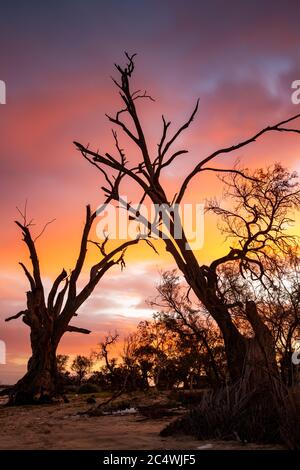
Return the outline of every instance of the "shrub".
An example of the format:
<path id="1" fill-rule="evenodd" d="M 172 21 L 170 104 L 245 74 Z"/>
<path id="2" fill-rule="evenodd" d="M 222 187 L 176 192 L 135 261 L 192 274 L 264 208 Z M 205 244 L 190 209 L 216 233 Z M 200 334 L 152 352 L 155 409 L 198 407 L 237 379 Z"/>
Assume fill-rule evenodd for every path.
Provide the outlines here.
<path id="1" fill-rule="evenodd" d="M 101 391 L 99 387 L 95 384 L 91 383 L 85 383 L 80 386 L 77 393 L 82 394 L 97 393 Z"/>
<path id="2" fill-rule="evenodd" d="M 195 436 L 199 439 L 212 439 L 210 438 L 229 440 L 236 439 L 243 442 L 270 443 L 279 443 L 284 444 L 290 449 L 300 449 L 300 419 L 298 411 L 287 389 L 278 382 L 273 388 L 265 387 L 250 391 L 246 391 L 242 381 L 237 384 L 204 394 L 200 404 L 184 416 L 169 425 L 161 431 L 162 437 L 181 433 Z"/>

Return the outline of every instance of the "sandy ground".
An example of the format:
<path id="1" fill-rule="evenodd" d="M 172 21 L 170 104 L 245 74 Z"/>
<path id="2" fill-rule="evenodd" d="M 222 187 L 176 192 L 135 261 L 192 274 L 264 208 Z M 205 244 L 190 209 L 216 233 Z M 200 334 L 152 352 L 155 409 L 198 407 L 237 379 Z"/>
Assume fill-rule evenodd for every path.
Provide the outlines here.
<path id="1" fill-rule="evenodd" d="M 70 403 L 38 406 L 31 406 L 11 408 L 0 405 L 0 449 L 61 449 L 132 450 L 143 449 L 174 450 L 178 449 L 193 450 L 202 448 L 211 450 L 224 449 L 250 450 L 255 449 L 269 449 L 273 447 L 250 444 L 243 445 L 237 442 L 207 441 L 198 441 L 188 436 L 169 437 L 163 438 L 159 436 L 160 430 L 174 418 L 148 419 L 138 414 L 121 415 L 111 415 L 92 417 L 77 415 L 77 413 L 86 411 L 91 406 L 86 403 L 86 397 L 73 397 Z"/>

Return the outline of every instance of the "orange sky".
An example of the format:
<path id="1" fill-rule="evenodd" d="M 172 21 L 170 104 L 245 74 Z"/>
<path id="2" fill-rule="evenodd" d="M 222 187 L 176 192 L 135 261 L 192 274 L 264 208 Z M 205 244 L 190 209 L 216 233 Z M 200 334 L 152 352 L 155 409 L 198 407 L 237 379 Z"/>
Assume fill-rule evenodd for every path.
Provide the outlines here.
<path id="1" fill-rule="evenodd" d="M 19 232 L 13 221 L 17 216 L 16 206 L 22 207 L 27 197 L 29 214 L 36 222 L 36 232 L 49 220 L 57 218 L 37 243 L 46 287 L 62 267 L 71 268 L 76 256 L 86 203 L 91 203 L 96 208 L 102 201 L 100 186 L 104 183 L 98 173 L 82 159 L 72 144 L 73 140 L 107 151 L 112 149 L 111 127 L 103 114 L 118 109 L 119 101 L 117 92 L 109 78 L 113 73 L 113 61 L 121 61 L 125 41 L 127 49 L 139 51 L 134 87 L 145 89 L 156 99 L 155 103 L 145 101 L 140 111 L 151 149 L 155 149 L 160 136 L 162 112 L 171 119 L 175 128 L 189 115 L 198 96 L 200 100 L 199 112 L 190 129 L 178 143 L 191 152 L 180 157 L 174 166 L 165 172 L 163 180 L 170 194 L 175 192 L 182 178 L 201 158 L 217 148 L 238 142 L 263 127 L 300 112 L 300 107 L 291 103 L 291 82 L 300 78 L 299 59 L 299 28 L 296 20 L 299 7 L 294 1 L 283 7 L 272 4 L 272 17 L 266 5 L 257 10 L 249 5 L 221 14 L 223 4 L 216 2 L 217 8 L 206 5 L 201 11 L 195 2 L 188 2 L 183 10 L 182 2 L 166 2 L 157 17 L 158 2 L 144 2 L 144 8 L 133 1 L 126 12 L 120 2 L 114 1 L 100 12 L 95 2 L 88 12 L 76 3 L 69 14 L 68 1 L 62 2 L 56 14 L 46 6 L 36 5 L 35 10 L 7 9 L 7 24 L 0 32 L 0 42 L 8 47 L 0 57 L 0 78 L 6 81 L 8 93 L 7 104 L 0 107 L 1 200 L 0 287 L 0 338 L 7 343 L 7 365 L 0 365 L 0 382 L 12 382 L 23 373 L 29 352 L 28 331 L 20 320 L 5 325 L 2 319 L 24 308 L 26 282 L 17 264 L 19 260 L 27 261 L 27 254 Z M 139 320 L 152 314 L 144 300 L 154 294 L 160 268 L 173 267 L 173 262 L 162 249 L 158 257 L 148 247 L 140 246 L 128 251 L 126 269 L 122 274 L 117 266 L 106 277 L 81 311 L 77 324 L 94 330 L 90 336 L 70 334 L 64 338 L 60 351 L 72 355 L 89 352 L 108 330 L 118 329 L 123 335 L 132 330 Z M 299 154 L 300 140 L 298 135 L 271 134 L 231 156 L 218 159 L 218 166 L 227 167 L 238 157 L 243 165 L 253 168 L 280 161 L 292 169 L 300 170 Z M 194 178 L 186 197 L 187 202 L 204 202 L 206 197 L 223 195 L 220 181 L 212 174 Z M 197 255 L 204 263 L 225 251 L 222 237 L 216 230 L 216 219 L 207 216 L 205 220 L 205 244 Z M 138 192 L 128 181 L 122 188 L 137 203 Z M 125 138 L 121 143 L 127 150 L 128 158 L 136 159 L 136 153 Z M 110 26 L 116 31 L 114 38 L 107 44 Z M 294 229 L 300 234 L 300 223 Z M 119 19 L 126 16 L 126 24 Z M 147 19 L 153 19 L 151 28 Z"/>

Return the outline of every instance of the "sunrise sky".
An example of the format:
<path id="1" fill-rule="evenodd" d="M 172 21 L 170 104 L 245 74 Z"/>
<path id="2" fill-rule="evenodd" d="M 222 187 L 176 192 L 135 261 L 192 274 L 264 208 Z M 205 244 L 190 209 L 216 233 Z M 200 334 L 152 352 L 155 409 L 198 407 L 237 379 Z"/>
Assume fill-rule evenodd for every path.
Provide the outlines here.
<path id="1" fill-rule="evenodd" d="M 28 329 L 20 320 L 5 324 L 3 319 L 25 307 L 26 281 L 18 266 L 19 259 L 27 263 L 27 252 L 13 221 L 17 216 L 16 206 L 22 207 L 27 197 L 29 215 L 35 219 L 37 233 L 47 220 L 57 219 L 37 243 L 46 287 L 63 266 L 70 269 L 76 257 L 85 206 L 89 202 L 95 207 L 102 202 L 101 176 L 80 157 L 72 144 L 74 140 L 105 150 L 112 149 L 111 126 L 105 117 L 105 112 L 113 113 L 120 105 L 117 92 L 109 76 L 115 75 L 113 62 L 124 62 L 123 51 L 137 52 L 135 82 L 136 88 L 146 89 L 156 99 L 155 103 L 145 101 L 140 109 L 147 134 L 153 148 L 160 138 L 162 111 L 175 127 L 188 117 L 196 101 L 200 96 L 200 109 L 195 121 L 180 143 L 191 151 L 164 173 L 164 181 L 170 193 L 175 191 L 181 177 L 202 157 L 221 146 L 236 143 L 263 127 L 300 112 L 300 107 L 291 103 L 291 83 L 300 78 L 299 2 L 295 1 L 212 1 L 142 0 L 78 1 L 28 2 L 3 0 L 0 6 L 0 79 L 7 83 L 7 105 L 0 105 L 1 202 L 0 285 L 0 339 L 7 343 L 7 365 L 0 365 L 0 383 L 14 382 L 24 372 L 29 353 Z M 160 269 L 173 266 L 172 260 L 162 251 L 158 257 L 148 248 L 132 248 L 127 258 L 127 268 L 122 274 L 117 266 L 108 274 L 82 309 L 77 324 L 94 330 L 90 336 L 66 334 L 59 351 L 71 355 L 89 353 L 106 331 L 117 329 L 123 335 L 132 330 L 139 320 L 152 315 L 144 300 L 154 295 Z M 245 149 L 218 161 L 218 165 L 225 167 L 238 157 L 246 167 L 256 167 L 279 161 L 300 172 L 300 139 L 298 135 L 272 134 Z M 220 183 L 214 175 L 194 179 L 186 198 L 187 202 L 204 202 L 206 197 L 223 194 Z M 222 238 L 216 231 L 215 220 L 207 218 L 205 222 L 205 243 L 197 256 L 205 262 L 225 250 Z M 124 185 L 124 191 L 135 197 L 135 189 Z"/>

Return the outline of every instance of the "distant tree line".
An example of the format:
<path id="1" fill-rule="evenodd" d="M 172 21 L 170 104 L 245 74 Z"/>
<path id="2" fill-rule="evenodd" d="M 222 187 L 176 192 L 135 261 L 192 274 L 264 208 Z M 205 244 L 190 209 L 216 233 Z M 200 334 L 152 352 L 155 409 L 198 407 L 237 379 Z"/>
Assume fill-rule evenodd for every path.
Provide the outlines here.
<path id="1" fill-rule="evenodd" d="M 111 349 L 120 339 L 118 333 L 106 335 L 97 348 L 90 356 L 77 355 L 71 362 L 67 355 L 57 355 L 58 370 L 65 384 L 81 385 L 85 383 L 95 384 L 102 390 L 115 391 L 123 387 L 125 391 L 146 390 L 153 386 L 159 390 L 169 390 L 175 388 L 193 389 L 206 388 L 218 388 L 229 382 L 229 376 L 224 345 L 219 329 L 208 313 L 191 298 L 188 288 L 176 271 L 163 271 L 160 284 L 157 288 L 158 295 L 148 303 L 160 310 L 153 315 L 153 320 L 142 320 L 134 331 L 125 338 L 122 352 L 118 359 L 111 356 Z M 297 379 L 297 369 L 291 360 L 294 342 L 300 335 L 300 267 L 298 258 L 291 255 L 284 260 L 276 260 L 278 272 L 273 271 L 273 283 L 266 289 L 251 290 L 259 306 L 260 316 L 271 331 L 276 350 L 277 363 L 283 383 L 291 386 Z M 223 289 L 228 289 L 237 305 L 242 301 L 243 296 L 250 296 L 250 290 L 253 285 L 250 280 L 241 281 L 233 264 L 221 273 Z M 237 308 L 235 322 L 248 338 L 253 335 L 242 312 Z"/>

